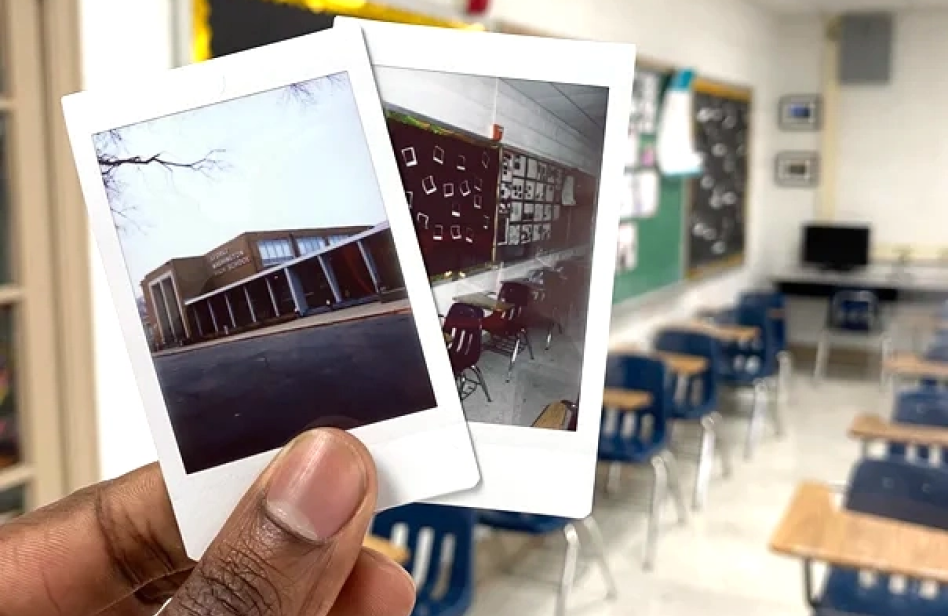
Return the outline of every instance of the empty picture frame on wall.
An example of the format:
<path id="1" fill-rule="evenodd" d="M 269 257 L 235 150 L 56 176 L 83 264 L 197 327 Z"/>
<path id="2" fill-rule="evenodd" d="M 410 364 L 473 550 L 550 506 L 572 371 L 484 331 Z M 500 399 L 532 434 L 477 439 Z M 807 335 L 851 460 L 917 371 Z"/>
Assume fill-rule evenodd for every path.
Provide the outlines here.
<path id="1" fill-rule="evenodd" d="M 777 154 L 775 165 L 775 181 L 778 186 L 805 188 L 815 187 L 819 180 L 819 157 L 816 152 L 808 151 L 800 152 L 782 152 Z"/>
<path id="2" fill-rule="evenodd" d="M 781 98 L 779 102 L 778 120 L 780 129 L 791 131 L 815 131 L 821 129 L 822 113 L 821 96 L 814 94 L 806 95 L 788 95 Z"/>

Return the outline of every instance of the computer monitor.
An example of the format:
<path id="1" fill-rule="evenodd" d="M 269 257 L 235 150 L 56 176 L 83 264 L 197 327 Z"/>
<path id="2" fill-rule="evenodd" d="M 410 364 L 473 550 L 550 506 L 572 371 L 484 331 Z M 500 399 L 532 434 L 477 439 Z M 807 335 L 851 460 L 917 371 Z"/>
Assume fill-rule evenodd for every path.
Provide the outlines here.
<path id="1" fill-rule="evenodd" d="M 845 271 L 867 266 L 869 262 L 870 250 L 870 227 L 866 225 L 824 224 L 807 224 L 803 226 L 802 259 L 804 264 L 832 270 Z"/>

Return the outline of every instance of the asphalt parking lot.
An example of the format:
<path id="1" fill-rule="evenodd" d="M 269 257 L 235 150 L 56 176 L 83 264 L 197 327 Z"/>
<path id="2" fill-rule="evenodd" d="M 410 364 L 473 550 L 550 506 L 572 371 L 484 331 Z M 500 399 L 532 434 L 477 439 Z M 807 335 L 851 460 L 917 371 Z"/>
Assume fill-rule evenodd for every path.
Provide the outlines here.
<path id="1" fill-rule="evenodd" d="M 282 446 L 310 425 L 333 425 L 348 429 L 393 418 L 435 407 L 435 400 L 411 314 L 392 314 L 353 321 L 283 332 L 213 345 L 155 358 L 156 368 L 186 471 L 192 473 Z"/>

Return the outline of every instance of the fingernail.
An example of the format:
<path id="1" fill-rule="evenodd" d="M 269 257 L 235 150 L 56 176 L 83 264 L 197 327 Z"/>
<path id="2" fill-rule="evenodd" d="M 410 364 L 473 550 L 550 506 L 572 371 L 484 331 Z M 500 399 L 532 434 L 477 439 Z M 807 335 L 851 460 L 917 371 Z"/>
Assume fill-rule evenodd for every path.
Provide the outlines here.
<path id="1" fill-rule="evenodd" d="M 323 541 L 337 534 L 353 516 L 363 499 L 366 491 L 366 473 L 361 456 L 336 433 L 329 430 L 317 430 L 305 434 L 294 441 L 278 460 L 266 497 L 266 508 L 271 518 L 287 530 L 311 541 Z"/>

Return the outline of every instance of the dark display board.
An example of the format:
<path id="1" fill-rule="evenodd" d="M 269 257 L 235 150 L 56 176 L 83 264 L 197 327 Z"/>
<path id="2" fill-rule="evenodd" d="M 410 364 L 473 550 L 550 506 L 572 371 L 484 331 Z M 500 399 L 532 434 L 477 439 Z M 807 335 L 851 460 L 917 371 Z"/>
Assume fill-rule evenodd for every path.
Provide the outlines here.
<path id="1" fill-rule="evenodd" d="M 249 49 L 330 28 L 337 14 L 374 20 L 455 28 L 467 28 L 469 24 L 436 18 L 379 4 L 365 3 L 360 5 L 342 0 L 325 0 L 315 3 L 304 0 L 192 0 L 194 4 L 194 60 L 199 61 Z M 323 10 L 315 11 L 308 5 L 317 5 Z"/>
<path id="2" fill-rule="evenodd" d="M 694 278 L 742 263 L 746 246 L 746 200 L 748 176 L 748 150 L 751 106 L 749 93 L 710 86 L 705 89 L 696 86 L 694 102 L 696 148 L 705 157 L 702 175 L 692 181 L 690 205 L 686 226 L 688 276 Z"/>
<path id="3" fill-rule="evenodd" d="M 325 12 L 317 13 L 301 7 L 264 0 L 204 0 L 207 6 L 206 26 L 210 33 L 210 57 L 218 57 L 331 28 L 335 14 Z"/>
<path id="4" fill-rule="evenodd" d="M 389 112 L 387 122 L 402 181 L 429 277 L 436 278 L 485 266 L 492 262 L 495 236 L 495 222 L 500 171 L 500 145 L 486 140 L 479 140 L 401 114 Z"/>

